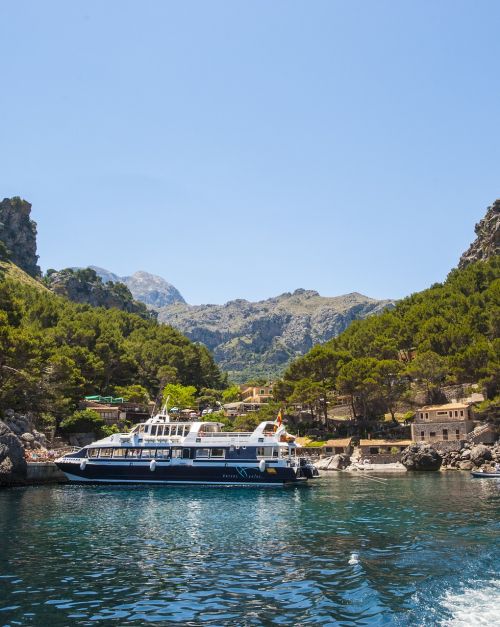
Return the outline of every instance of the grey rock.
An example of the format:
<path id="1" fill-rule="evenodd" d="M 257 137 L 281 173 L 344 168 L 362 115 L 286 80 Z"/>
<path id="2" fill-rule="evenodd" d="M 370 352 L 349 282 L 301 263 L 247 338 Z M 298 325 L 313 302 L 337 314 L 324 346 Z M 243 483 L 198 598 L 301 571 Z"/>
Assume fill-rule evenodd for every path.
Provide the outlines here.
<path id="1" fill-rule="evenodd" d="M 346 468 L 346 467 L 350 465 L 350 457 L 345 454 L 337 454 L 333 456 L 331 461 L 328 466 L 328 470 L 342 470 Z"/>
<path id="2" fill-rule="evenodd" d="M 433 447 L 428 444 L 422 443 L 418 443 L 410 446 L 402 452 L 401 462 L 408 470 L 423 471 L 433 471 L 440 469 L 442 462 L 442 457 Z"/>
<path id="3" fill-rule="evenodd" d="M 67 268 L 62 270 L 48 272 L 44 280 L 51 291 L 59 295 L 67 298 L 77 303 L 88 304 L 96 307 L 115 308 L 130 313 L 134 313 L 146 318 L 152 317 L 152 313 L 148 311 L 144 303 L 136 301 L 126 285 L 110 282 L 104 283 L 92 268 L 81 269 Z"/>
<path id="4" fill-rule="evenodd" d="M 492 460 L 492 454 L 490 448 L 485 445 L 480 444 L 473 447 L 471 451 L 470 459 L 476 466 L 480 466 L 486 461 Z"/>
<path id="5" fill-rule="evenodd" d="M 7 426 L 4 422 L 0 420 L 0 486 L 18 485 L 24 483 L 26 479 L 27 469 L 27 465 L 24 456 L 24 448 L 21 441 Z"/>
<path id="6" fill-rule="evenodd" d="M 500 254 L 500 199 L 497 199 L 487 210 L 485 217 L 476 225 L 475 230 L 477 237 L 466 252 L 461 257 L 459 263 L 459 268 L 463 268 L 472 263 L 482 260 L 487 260 L 496 255 Z"/>
<path id="7" fill-rule="evenodd" d="M 474 466 L 474 464 L 470 461 L 461 461 L 458 465 L 458 466 L 460 470 L 464 470 L 471 471 Z"/>
<path id="8" fill-rule="evenodd" d="M 8 251 L 8 257 L 12 262 L 33 277 L 38 277 L 42 274 L 37 264 L 38 260 L 36 238 L 36 223 L 30 218 L 31 204 L 17 196 L 12 198 L 4 198 L 0 205 L 0 239 L 5 245 Z"/>
<path id="9" fill-rule="evenodd" d="M 28 432 L 21 434 L 21 439 L 26 442 L 31 443 L 35 440 L 35 438 L 33 434 Z"/>

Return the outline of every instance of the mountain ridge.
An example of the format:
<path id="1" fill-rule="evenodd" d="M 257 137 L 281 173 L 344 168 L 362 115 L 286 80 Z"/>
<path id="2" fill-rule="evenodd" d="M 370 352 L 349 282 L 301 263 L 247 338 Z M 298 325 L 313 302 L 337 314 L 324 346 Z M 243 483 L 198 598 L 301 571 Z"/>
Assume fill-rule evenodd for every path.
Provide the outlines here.
<path id="1" fill-rule="evenodd" d="M 193 341 L 200 342 L 212 351 L 217 362 L 236 382 L 257 376 L 273 377 L 281 373 L 290 360 L 308 351 L 314 344 L 327 341 L 341 332 L 354 320 L 362 319 L 395 305 L 393 301 L 373 299 L 356 292 L 333 297 L 320 296 L 317 291 L 300 288 L 291 293 L 287 292 L 264 300 L 253 302 L 242 299 L 235 299 L 222 305 L 205 304 L 201 305 L 176 304 L 158 309 L 158 320 L 177 328 Z"/>

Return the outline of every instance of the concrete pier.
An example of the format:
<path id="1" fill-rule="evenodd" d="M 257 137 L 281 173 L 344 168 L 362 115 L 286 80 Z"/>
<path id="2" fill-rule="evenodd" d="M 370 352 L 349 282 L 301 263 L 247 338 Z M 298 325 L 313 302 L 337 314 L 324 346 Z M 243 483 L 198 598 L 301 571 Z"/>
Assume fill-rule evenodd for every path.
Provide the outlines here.
<path id="1" fill-rule="evenodd" d="M 27 475 L 26 479 L 28 484 L 57 483 L 67 483 L 67 478 L 58 468 L 54 462 L 27 462 Z"/>

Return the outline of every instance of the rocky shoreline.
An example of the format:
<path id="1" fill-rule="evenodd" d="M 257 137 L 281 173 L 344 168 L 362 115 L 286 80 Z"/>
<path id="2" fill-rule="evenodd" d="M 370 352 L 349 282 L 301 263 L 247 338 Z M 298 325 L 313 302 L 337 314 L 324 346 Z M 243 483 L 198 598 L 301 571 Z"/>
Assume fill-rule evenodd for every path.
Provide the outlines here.
<path id="1" fill-rule="evenodd" d="M 49 450 L 47 437 L 33 427 L 34 419 L 30 414 L 18 414 L 11 410 L 7 410 L 0 422 L 0 487 L 22 486 L 48 482 L 60 482 L 63 478 L 58 472 L 56 466 L 50 459 L 55 457 L 55 452 Z"/>
<path id="2" fill-rule="evenodd" d="M 500 441 L 492 445 L 463 443 L 458 450 L 441 451 L 431 445 L 423 443 L 416 443 L 410 446 L 402 453 L 400 462 L 388 463 L 359 463 L 357 459 L 344 454 L 338 454 L 318 460 L 315 465 L 318 470 L 329 471 L 349 471 L 358 470 L 383 472 L 392 471 L 447 471 L 452 470 L 469 471 L 482 470 L 486 472 L 495 470 L 495 464 L 500 463 Z"/>

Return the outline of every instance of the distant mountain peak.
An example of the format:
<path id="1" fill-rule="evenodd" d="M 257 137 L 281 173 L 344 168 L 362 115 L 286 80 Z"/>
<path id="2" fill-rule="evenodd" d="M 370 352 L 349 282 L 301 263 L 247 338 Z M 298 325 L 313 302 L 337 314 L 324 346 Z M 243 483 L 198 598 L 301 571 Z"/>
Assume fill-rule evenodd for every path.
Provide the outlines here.
<path id="1" fill-rule="evenodd" d="M 142 270 L 137 271 L 130 276 L 121 277 L 105 269 L 95 266 L 88 266 L 92 269 L 102 278 L 103 282 L 107 282 L 111 281 L 124 283 L 130 290 L 134 298 L 154 308 L 162 307 L 176 303 L 186 303 L 180 292 L 175 287 L 160 276 L 154 275 Z"/>

